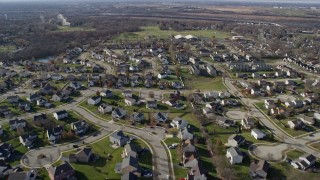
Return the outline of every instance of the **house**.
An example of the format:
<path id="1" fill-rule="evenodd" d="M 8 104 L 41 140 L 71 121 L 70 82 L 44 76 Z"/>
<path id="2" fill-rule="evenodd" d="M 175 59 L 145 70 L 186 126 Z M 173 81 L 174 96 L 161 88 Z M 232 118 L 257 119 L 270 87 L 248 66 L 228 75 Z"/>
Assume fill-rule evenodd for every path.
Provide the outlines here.
<path id="1" fill-rule="evenodd" d="M 299 157 L 299 159 L 293 160 L 291 163 L 292 166 L 297 169 L 305 170 L 312 166 L 316 163 L 316 159 L 317 160 L 315 156 L 311 154 L 306 154 L 304 155 Z"/>
<path id="2" fill-rule="evenodd" d="M 100 92 L 100 96 L 109 98 L 113 97 L 113 92 L 110 90 L 103 90 Z"/>
<path id="3" fill-rule="evenodd" d="M 320 121 L 320 113 L 316 112 L 314 114 L 314 118 L 316 121 Z"/>
<path id="4" fill-rule="evenodd" d="M 123 96 L 126 97 L 132 98 L 133 94 L 131 90 L 124 90 L 122 93 Z"/>
<path id="5" fill-rule="evenodd" d="M 248 118 L 245 118 L 241 120 L 241 124 L 243 129 L 248 130 L 252 129 L 255 125 L 255 118 L 251 117 L 246 117 Z"/>
<path id="6" fill-rule="evenodd" d="M 39 90 L 39 93 L 43 95 L 49 95 L 53 94 L 54 90 L 54 89 L 48 82 L 44 87 Z"/>
<path id="7" fill-rule="evenodd" d="M 160 75 L 159 73 L 157 77 L 159 78 L 157 79 L 164 79 L 168 77 L 168 74 L 164 73 L 160 73 Z"/>
<path id="8" fill-rule="evenodd" d="M 78 90 L 82 88 L 83 87 L 82 83 L 77 81 L 72 81 L 74 82 L 71 82 L 69 86 L 75 89 L 76 90 Z"/>
<path id="9" fill-rule="evenodd" d="M 267 179 L 267 177 L 270 166 L 268 162 L 264 160 L 260 160 L 257 162 L 252 162 L 250 165 L 249 174 L 252 179 Z"/>
<path id="10" fill-rule="evenodd" d="M 125 102 L 128 106 L 132 106 L 136 104 L 136 100 L 133 98 L 127 97 L 126 96 L 124 100 Z"/>
<path id="11" fill-rule="evenodd" d="M 0 127 L 0 135 L 3 135 L 3 129 L 1 124 Z"/>
<path id="12" fill-rule="evenodd" d="M 139 171 L 141 171 L 138 161 L 138 159 L 131 156 L 128 157 L 123 159 L 122 163 L 121 164 L 121 173 L 124 174 L 128 173 L 132 173 L 139 177 L 141 176 L 141 172 Z"/>
<path id="13" fill-rule="evenodd" d="M 188 140 L 186 139 L 193 140 L 194 136 L 191 132 L 189 132 L 188 128 L 186 128 L 180 131 L 179 132 L 178 137 L 183 140 Z"/>
<path id="14" fill-rule="evenodd" d="M 105 103 L 103 103 L 98 107 L 98 111 L 103 114 L 109 113 L 112 112 L 113 107 L 112 106 Z"/>
<path id="15" fill-rule="evenodd" d="M 69 98 L 69 96 L 61 93 L 62 92 L 57 92 L 59 93 L 55 93 L 52 97 L 51 100 L 54 101 L 59 102 L 63 101 L 67 101 Z"/>
<path id="16" fill-rule="evenodd" d="M 29 94 L 26 98 L 26 100 L 30 102 L 34 102 L 42 97 L 37 94 L 33 93 L 34 94 Z"/>
<path id="17" fill-rule="evenodd" d="M 112 117 L 116 119 L 121 119 L 125 117 L 126 115 L 126 111 L 123 109 L 118 107 L 116 108 L 112 111 Z"/>
<path id="18" fill-rule="evenodd" d="M 121 131 L 117 131 L 113 133 L 112 133 L 109 138 L 110 142 L 118 146 L 123 146 L 130 140 L 128 136 L 124 135 L 125 134 Z"/>
<path id="19" fill-rule="evenodd" d="M 168 113 L 159 112 L 155 114 L 155 118 L 158 124 L 159 123 L 163 123 L 167 121 L 168 119 Z"/>
<path id="20" fill-rule="evenodd" d="M 192 143 L 192 140 L 188 139 L 184 141 L 183 142 L 182 147 L 182 151 L 185 152 L 196 152 L 196 148 L 195 147 Z"/>
<path id="21" fill-rule="evenodd" d="M 23 119 L 12 119 L 14 120 L 9 120 L 10 129 L 12 130 L 21 129 L 25 128 L 27 125 L 27 121 Z"/>
<path id="22" fill-rule="evenodd" d="M 34 144 L 34 142 L 38 139 L 38 135 L 34 133 L 30 133 L 32 134 L 23 135 L 19 136 L 20 143 L 22 144 L 28 148 L 32 148 Z"/>
<path id="23" fill-rule="evenodd" d="M 3 178 L 7 176 L 9 174 L 13 174 L 13 170 L 10 164 L 3 160 L 0 160 L 0 177 Z"/>
<path id="24" fill-rule="evenodd" d="M 287 123 L 289 127 L 289 128 L 294 129 L 299 129 L 303 127 L 304 125 L 304 123 L 302 121 L 298 120 L 291 120 L 293 121 L 288 121 Z"/>
<path id="25" fill-rule="evenodd" d="M 294 100 L 286 102 L 285 103 L 286 107 L 289 107 L 300 108 L 304 106 L 304 101 L 302 100 Z"/>
<path id="26" fill-rule="evenodd" d="M 190 168 L 197 165 L 198 163 L 198 162 L 197 158 L 196 153 L 192 152 L 183 152 L 183 157 L 182 155 L 183 163 L 184 167 Z"/>
<path id="27" fill-rule="evenodd" d="M 121 178 L 121 180 L 138 180 L 138 179 L 137 175 L 134 174 L 130 172 L 128 173 L 122 173 Z"/>
<path id="28" fill-rule="evenodd" d="M 47 169 L 49 176 L 51 180 L 57 180 L 72 179 L 73 176 L 74 178 L 75 172 L 75 171 L 72 166 L 71 166 L 69 162 L 65 161 L 64 162 L 64 163 L 55 167 L 52 166 L 52 165 Z"/>
<path id="29" fill-rule="evenodd" d="M 34 124 L 37 124 L 35 125 L 40 126 L 46 124 L 48 121 L 47 115 L 42 113 L 43 114 L 35 115 L 34 114 L 33 120 Z"/>
<path id="30" fill-rule="evenodd" d="M 314 125 L 315 123 L 315 121 L 313 117 L 307 116 L 303 114 L 299 114 L 297 117 L 297 119 L 301 121 L 305 124 L 310 125 Z"/>
<path id="31" fill-rule="evenodd" d="M 47 132 L 47 137 L 50 142 L 50 143 L 54 144 L 59 140 L 61 139 L 63 131 L 63 127 L 62 126 L 58 126 L 51 129 L 48 129 Z"/>
<path id="32" fill-rule="evenodd" d="M 127 144 L 124 146 L 124 150 L 122 154 L 123 157 L 127 157 L 131 156 L 135 158 L 137 158 L 139 149 L 138 148 L 135 144 Z"/>
<path id="33" fill-rule="evenodd" d="M 87 103 L 90 105 L 96 105 L 100 103 L 101 101 L 101 97 L 99 96 L 94 96 L 90 98 L 87 100 Z"/>
<path id="34" fill-rule="evenodd" d="M 260 130 L 258 129 L 252 129 L 251 132 L 251 136 L 252 136 L 256 139 L 262 139 L 267 136 L 266 135 L 266 134 Z"/>
<path id="35" fill-rule="evenodd" d="M 69 157 L 69 161 L 72 162 L 88 163 L 91 159 L 93 155 L 93 152 L 91 147 L 85 147 L 81 149 L 78 152 L 70 154 Z"/>
<path id="36" fill-rule="evenodd" d="M 18 107 L 23 111 L 27 112 L 31 110 L 31 106 L 29 102 L 19 102 Z"/>
<path id="37" fill-rule="evenodd" d="M 131 121 L 135 122 L 140 123 L 143 121 L 144 121 L 145 118 L 143 113 L 136 112 L 132 114 L 131 115 L 130 117 Z"/>
<path id="38" fill-rule="evenodd" d="M 241 145 L 245 142 L 245 138 L 243 136 L 236 134 L 238 135 L 233 134 L 235 135 L 231 135 L 228 139 L 227 145 L 229 146 L 236 147 L 237 147 Z"/>
<path id="39" fill-rule="evenodd" d="M 58 111 L 54 113 L 53 114 L 53 115 L 56 120 L 60 120 L 68 117 L 68 112 L 65 110 L 62 110 Z"/>
<path id="40" fill-rule="evenodd" d="M 189 62 L 190 62 L 195 65 L 199 65 L 200 59 L 192 56 L 190 57 L 189 58 Z"/>
<path id="41" fill-rule="evenodd" d="M 20 97 L 16 95 L 14 96 L 7 96 L 7 99 L 8 103 L 12 103 L 10 104 L 14 103 L 18 103 L 20 99 Z"/>
<path id="42" fill-rule="evenodd" d="M 8 175 L 6 179 L 7 180 L 35 180 L 37 176 L 37 172 L 32 170 L 28 171 L 22 171 L 24 170 L 18 171 L 21 169 L 17 168 L 13 168 L 15 169 L 12 169 L 10 173 Z"/>
<path id="43" fill-rule="evenodd" d="M 175 100 L 170 100 L 163 102 L 171 107 L 175 107 L 177 105 L 177 101 Z"/>
<path id="44" fill-rule="evenodd" d="M 11 157 L 12 154 L 14 150 L 14 148 L 11 144 L 7 143 L 4 143 L 0 144 L 0 160 L 6 160 Z"/>
<path id="45" fill-rule="evenodd" d="M 48 76 L 53 80 L 58 81 L 63 80 L 64 77 L 62 75 L 58 74 L 52 74 Z"/>
<path id="46" fill-rule="evenodd" d="M 206 173 L 204 172 L 204 168 L 201 168 L 199 163 L 196 165 L 191 167 L 187 175 L 187 179 L 190 180 L 207 180 Z"/>
<path id="47" fill-rule="evenodd" d="M 182 119 L 178 117 L 177 117 L 175 118 L 174 118 L 170 124 L 171 126 L 178 129 L 179 130 L 181 130 L 187 128 L 188 124 L 188 123 L 187 121 Z"/>
<path id="48" fill-rule="evenodd" d="M 227 149 L 226 157 L 228 158 L 231 164 L 237 164 L 242 163 L 243 159 L 243 155 L 239 148 L 235 147 L 231 147 Z"/>
<path id="49" fill-rule="evenodd" d="M 276 108 L 276 106 L 274 100 L 265 100 L 264 104 L 266 109 L 271 109 Z"/>
<path id="50" fill-rule="evenodd" d="M 215 121 L 216 119 L 217 124 L 220 126 L 228 127 L 232 127 L 235 126 L 235 122 L 234 120 L 230 120 L 222 116 L 216 116 Z"/>
<path id="51" fill-rule="evenodd" d="M 146 103 L 146 108 L 153 109 L 157 109 L 157 101 L 155 100 L 147 100 Z"/>
<path id="52" fill-rule="evenodd" d="M 86 121 L 82 120 L 79 121 L 71 123 L 71 129 L 74 131 L 76 135 L 81 135 L 85 134 L 89 127 L 89 125 Z"/>

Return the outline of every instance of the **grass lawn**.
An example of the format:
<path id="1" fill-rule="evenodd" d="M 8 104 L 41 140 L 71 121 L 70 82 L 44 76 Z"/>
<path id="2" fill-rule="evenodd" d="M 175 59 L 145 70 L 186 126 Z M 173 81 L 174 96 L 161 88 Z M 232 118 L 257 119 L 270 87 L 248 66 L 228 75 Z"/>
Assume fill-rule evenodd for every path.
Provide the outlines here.
<path id="1" fill-rule="evenodd" d="M 76 171 L 76 175 L 79 180 L 90 179 L 94 175 L 94 179 L 120 179 L 121 174 L 116 174 L 114 170 L 116 164 L 122 161 L 121 155 L 124 148 L 122 147 L 115 149 L 112 148 L 108 137 L 90 145 L 93 149 L 93 153 L 99 156 L 99 158 L 97 161 L 88 163 L 72 163 L 72 165 Z M 139 159 L 139 163 L 142 168 L 152 169 L 152 157 L 151 153 L 147 153 L 142 155 Z M 142 147 L 146 147 L 148 146 L 139 140 L 136 140 L 132 143 L 138 144 Z M 72 152 L 65 152 L 62 156 L 67 156 Z"/>
<path id="2" fill-rule="evenodd" d="M 316 142 L 318 143 L 314 143 L 310 145 L 312 147 L 318 150 L 319 152 L 320 150 L 320 142 Z"/>
<path id="3" fill-rule="evenodd" d="M 64 26 L 58 26 L 58 31 L 62 32 L 66 32 L 79 31 L 94 31 L 96 30 L 92 28 L 80 27 Z"/>
<path id="4" fill-rule="evenodd" d="M 16 50 L 16 47 L 14 46 L 8 45 L 10 46 L 5 46 L 1 45 L 0 48 L 0 53 L 4 52 L 8 52 Z"/>
<path id="5" fill-rule="evenodd" d="M 50 180 L 50 178 L 48 174 L 48 172 L 44 167 L 39 169 L 38 168 L 38 172 L 37 176 L 40 177 L 41 177 L 42 180 Z"/>
<path id="6" fill-rule="evenodd" d="M 135 41 L 143 39 L 145 37 L 160 38 L 164 39 L 168 38 L 172 35 L 176 35 L 180 34 L 186 36 L 184 35 L 189 35 L 189 34 L 197 37 L 216 38 L 222 39 L 225 38 L 231 37 L 230 33 L 220 31 L 212 30 L 194 30 L 182 31 L 166 30 L 162 30 L 157 26 L 149 26 L 145 27 L 142 27 L 140 32 L 132 32 L 124 33 L 120 35 L 115 37 L 113 40 L 120 40 Z"/>
<path id="7" fill-rule="evenodd" d="M 292 160 L 296 159 L 303 155 L 305 153 L 299 150 L 295 150 L 297 149 L 293 150 L 292 150 L 286 153 L 287 157 L 288 158 Z"/>

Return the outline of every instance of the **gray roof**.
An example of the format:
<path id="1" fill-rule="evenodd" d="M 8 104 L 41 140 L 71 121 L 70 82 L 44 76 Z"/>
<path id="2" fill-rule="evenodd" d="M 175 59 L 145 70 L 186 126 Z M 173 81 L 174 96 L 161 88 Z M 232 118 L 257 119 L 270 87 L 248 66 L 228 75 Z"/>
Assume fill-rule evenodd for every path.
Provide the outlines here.
<path id="1" fill-rule="evenodd" d="M 239 148 L 235 147 L 231 147 L 227 150 L 231 155 L 231 156 L 235 157 L 233 156 L 239 156 L 237 155 L 242 156 L 243 156 L 242 153 Z"/>

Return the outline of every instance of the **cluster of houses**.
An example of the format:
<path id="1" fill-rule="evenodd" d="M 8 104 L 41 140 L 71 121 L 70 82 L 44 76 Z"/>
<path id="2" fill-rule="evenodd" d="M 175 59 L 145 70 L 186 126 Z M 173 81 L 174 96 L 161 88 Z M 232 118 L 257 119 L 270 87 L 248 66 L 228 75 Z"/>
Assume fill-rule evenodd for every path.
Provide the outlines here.
<path id="1" fill-rule="evenodd" d="M 284 58 L 283 61 L 292 63 L 296 64 L 296 65 L 301 67 L 311 72 L 318 73 L 319 71 L 319 65 L 318 61 L 314 60 L 316 61 L 311 61 L 310 59 L 310 61 L 298 59 L 290 57 L 286 57 L 288 58 Z"/>
<path id="2" fill-rule="evenodd" d="M 126 135 L 121 131 L 117 131 L 112 134 L 111 134 L 109 139 L 112 144 L 117 146 L 121 146 L 124 147 L 124 151 L 121 155 L 123 159 L 122 162 L 116 164 L 115 169 L 114 169 L 116 173 L 118 173 L 122 174 L 121 177 L 122 180 L 128 180 L 137 179 L 140 177 L 145 176 L 139 164 L 139 157 L 138 157 L 141 153 L 142 152 L 142 148 L 135 144 L 131 143 L 130 137 Z"/>
<path id="3" fill-rule="evenodd" d="M 181 117 L 176 117 L 171 121 L 170 125 L 174 128 L 178 129 L 179 132 L 178 137 L 181 141 L 182 142 L 181 147 L 182 158 L 181 161 L 184 167 L 189 169 L 187 176 L 188 179 L 190 179 L 207 180 L 207 176 L 202 167 L 202 165 L 199 159 L 199 155 L 196 148 L 194 144 L 194 141 L 195 137 L 190 126 L 186 120 L 179 118 Z"/>

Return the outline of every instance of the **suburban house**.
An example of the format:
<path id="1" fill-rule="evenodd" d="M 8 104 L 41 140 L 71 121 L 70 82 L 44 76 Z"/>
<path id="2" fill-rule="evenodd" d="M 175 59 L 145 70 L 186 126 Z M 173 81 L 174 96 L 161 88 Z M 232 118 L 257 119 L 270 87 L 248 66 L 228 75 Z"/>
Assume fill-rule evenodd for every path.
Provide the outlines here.
<path id="1" fill-rule="evenodd" d="M 7 143 L 3 143 L 1 144 L 0 145 L 0 160 L 6 160 L 11 157 L 12 152 L 13 154 L 14 148 L 11 144 Z"/>
<path id="2" fill-rule="evenodd" d="M 128 136 L 124 135 L 125 134 L 121 131 L 117 131 L 113 133 L 112 133 L 109 138 L 110 142 L 118 146 L 123 146 L 131 139 Z"/>
<path id="3" fill-rule="evenodd" d="M 135 105 L 137 103 L 135 99 L 133 98 L 127 97 L 126 96 L 124 100 L 126 104 L 126 105 L 131 106 Z"/>
<path id="4" fill-rule="evenodd" d="M 32 134 L 24 135 L 19 136 L 20 143 L 27 147 L 28 148 L 32 148 L 34 144 L 34 142 L 38 139 L 38 135 L 34 133 L 30 133 Z"/>
<path id="5" fill-rule="evenodd" d="M 133 173 L 135 175 L 139 177 L 141 176 L 141 172 L 139 171 L 141 171 L 138 161 L 138 159 L 131 156 L 126 157 L 128 158 L 124 158 L 121 164 L 121 168 L 120 172 L 123 174 L 129 173 Z"/>
<path id="6" fill-rule="evenodd" d="M 191 132 L 188 132 L 190 131 L 186 128 L 181 131 L 179 131 L 178 137 L 183 140 L 188 140 L 186 139 L 193 140 L 194 136 Z"/>
<path id="7" fill-rule="evenodd" d="M 304 106 L 304 101 L 300 100 L 291 100 L 293 101 L 289 101 L 285 102 L 285 106 L 288 107 L 300 108 Z"/>
<path id="8" fill-rule="evenodd" d="M 113 97 L 113 92 L 110 90 L 103 90 L 100 92 L 100 96 L 109 98 Z"/>
<path id="9" fill-rule="evenodd" d="M 187 121 L 182 119 L 178 117 L 177 117 L 175 118 L 174 118 L 170 124 L 171 126 L 178 129 L 179 130 L 181 130 L 187 128 L 188 124 L 188 123 Z"/>
<path id="10" fill-rule="evenodd" d="M 29 94 L 26 98 L 26 100 L 30 102 L 34 102 L 42 97 L 37 94 L 33 93 L 34 94 Z"/>
<path id="11" fill-rule="evenodd" d="M 70 87 L 75 88 L 73 89 L 78 90 L 82 88 L 83 87 L 82 83 L 81 83 L 77 81 L 74 81 L 70 83 Z"/>
<path id="12" fill-rule="evenodd" d="M 256 139 L 262 139 L 267 136 L 266 135 L 266 134 L 260 130 L 258 129 L 252 129 L 251 132 L 251 136 L 252 136 Z"/>
<path id="13" fill-rule="evenodd" d="M 94 96 L 90 98 L 87 100 L 87 103 L 90 105 L 96 105 L 100 103 L 101 101 L 101 97 L 99 96 Z"/>
<path id="14" fill-rule="evenodd" d="M 155 118 L 158 124 L 159 123 L 163 123 L 167 121 L 168 119 L 168 113 L 159 112 L 155 114 Z"/>
<path id="15" fill-rule="evenodd" d="M 118 107 L 116 108 L 112 111 L 112 117 L 115 119 L 121 119 L 125 117 L 126 115 L 126 111 L 123 109 Z"/>
<path id="16" fill-rule="evenodd" d="M 91 159 L 93 155 L 93 152 L 91 147 L 85 147 L 81 149 L 78 152 L 70 154 L 69 157 L 69 161 L 72 162 L 88 163 Z"/>
<path id="17" fill-rule="evenodd" d="M 243 136 L 234 134 L 235 135 L 231 135 L 228 139 L 227 145 L 230 146 L 234 147 L 238 147 L 239 146 L 245 142 L 245 138 Z"/>
<path id="18" fill-rule="evenodd" d="M 122 94 L 124 97 L 128 97 L 132 98 L 133 94 L 131 90 L 124 90 L 122 93 Z"/>
<path id="19" fill-rule="evenodd" d="M 8 103 L 12 103 L 10 104 L 14 103 L 18 103 L 20 99 L 20 97 L 16 95 L 14 96 L 8 96 L 7 99 Z"/>
<path id="20" fill-rule="evenodd" d="M 157 107 L 157 101 L 155 100 L 147 100 L 146 103 L 146 108 L 152 109 L 156 109 Z"/>
<path id="21" fill-rule="evenodd" d="M 288 126 L 292 129 L 299 129 L 303 127 L 304 126 L 305 126 L 303 122 L 299 120 L 292 120 L 287 122 Z"/>
<path id="22" fill-rule="evenodd" d="M 242 163 L 243 159 L 243 155 L 239 148 L 235 147 L 231 147 L 227 149 L 226 157 L 228 158 L 231 164 L 237 164 Z"/>
<path id="23" fill-rule="evenodd" d="M 298 169 L 305 170 L 314 165 L 316 161 L 317 160 L 315 156 L 311 154 L 306 154 L 302 156 L 301 156 L 297 159 L 292 161 L 291 164 L 294 168 Z"/>
<path id="24" fill-rule="evenodd" d="M 131 156 L 135 158 L 137 158 L 139 149 L 135 144 L 127 144 L 124 146 L 124 150 L 122 154 L 122 157 L 127 157 Z"/>
<path id="25" fill-rule="evenodd" d="M 144 121 L 145 118 L 143 113 L 136 112 L 132 114 L 131 115 L 130 117 L 131 121 L 135 122 L 140 123 L 143 121 Z"/>
<path id="26" fill-rule="evenodd" d="M 79 121 L 71 123 L 71 128 L 75 133 L 76 135 L 80 135 L 85 134 L 89 127 L 89 125 L 86 121 L 82 120 Z"/>
<path id="27" fill-rule="evenodd" d="M 267 179 L 267 177 L 270 166 L 268 162 L 264 160 L 260 160 L 257 162 L 252 162 L 250 165 L 249 174 L 252 179 Z"/>
<path id="28" fill-rule="evenodd" d="M 251 117 L 247 117 L 241 120 L 242 129 L 247 130 L 248 130 L 252 129 L 255 125 L 255 118 Z"/>
<path id="29" fill-rule="evenodd" d="M 69 99 L 69 96 L 61 93 L 62 92 L 57 92 L 59 93 L 55 93 L 51 98 L 52 102 L 53 101 L 59 102 L 66 101 Z"/>
<path id="30" fill-rule="evenodd" d="M 196 153 L 192 152 L 183 152 L 183 163 L 184 167 L 186 167 L 190 168 L 197 165 L 198 163 L 198 162 L 197 158 Z"/>
<path id="31" fill-rule="evenodd" d="M 301 121 L 305 124 L 310 125 L 314 125 L 315 123 L 314 117 L 307 116 L 303 114 L 299 114 L 297 117 L 297 119 Z"/>
<path id="32" fill-rule="evenodd" d="M 216 119 L 215 119 L 218 125 L 226 127 L 230 127 L 235 126 L 235 122 L 234 120 L 230 120 L 223 116 L 216 116 Z"/>
<path id="33" fill-rule="evenodd" d="M 22 129 L 26 127 L 27 125 L 27 121 L 23 119 L 12 119 L 14 120 L 9 120 L 10 129 L 13 130 L 19 129 L 23 128 Z"/>
<path id="34" fill-rule="evenodd" d="M 128 173 L 122 173 L 121 178 L 121 180 L 138 180 L 138 179 L 137 175 L 134 174 L 130 172 Z"/>
<path id="35" fill-rule="evenodd" d="M 68 117 L 68 112 L 65 110 L 62 110 L 58 111 L 54 113 L 53 114 L 53 115 L 56 120 L 60 120 Z"/>
<path id="36" fill-rule="evenodd" d="M 36 115 L 34 115 L 33 120 L 34 124 L 38 126 L 40 126 L 46 124 L 48 121 L 47 115 L 43 113 L 42 114 Z"/>
<path id="37" fill-rule="evenodd" d="M 51 180 L 59 180 L 70 179 L 75 176 L 75 172 L 73 168 L 70 164 L 69 162 L 65 161 L 64 163 L 55 167 L 52 166 L 52 165 L 47 169 L 49 176 Z"/>
<path id="38" fill-rule="evenodd" d="M 193 180 L 191 179 L 196 180 L 207 180 L 206 173 L 205 173 L 203 168 L 201 168 L 199 162 L 196 166 L 192 166 L 189 171 L 187 177 L 188 179 Z"/>
<path id="39" fill-rule="evenodd" d="M 63 131 L 63 127 L 62 126 L 58 126 L 51 129 L 48 129 L 47 132 L 47 137 L 51 144 L 55 144 L 57 141 L 61 139 Z"/>
<path id="40" fill-rule="evenodd" d="M 103 114 L 109 113 L 112 112 L 113 107 L 112 106 L 105 103 L 103 103 L 98 107 L 98 111 Z"/>

